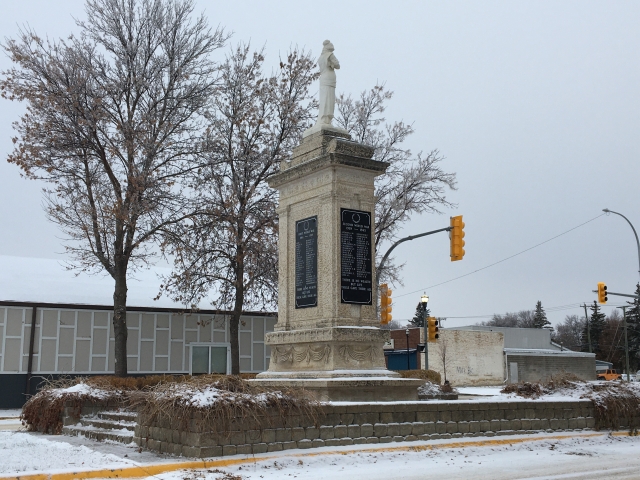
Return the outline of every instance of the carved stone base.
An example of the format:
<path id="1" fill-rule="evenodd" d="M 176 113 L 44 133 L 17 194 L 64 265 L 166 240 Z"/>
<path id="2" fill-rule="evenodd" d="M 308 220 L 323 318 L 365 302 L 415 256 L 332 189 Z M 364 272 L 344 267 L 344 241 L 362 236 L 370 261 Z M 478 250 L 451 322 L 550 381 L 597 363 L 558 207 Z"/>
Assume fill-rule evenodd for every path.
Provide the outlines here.
<path id="1" fill-rule="evenodd" d="M 364 378 L 360 377 L 327 379 L 323 378 L 312 379 L 306 378 L 295 379 L 291 378 L 271 379 L 259 378 L 264 374 L 260 374 L 257 379 L 249 381 L 253 384 L 265 388 L 277 390 L 294 388 L 303 389 L 320 401 L 354 401 L 363 402 L 412 401 L 418 400 L 418 387 L 424 384 L 424 380 L 414 379 L 388 378 L 380 377 Z"/>
<path id="2" fill-rule="evenodd" d="M 311 329 L 273 332 L 266 335 L 265 341 L 271 348 L 269 371 L 259 374 L 267 378 L 271 373 L 284 372 L 355 371 L 372 371 L 387 372 L 382 347 L 388 336 L 387 331 L 372 327 L 328 327 Z"/>

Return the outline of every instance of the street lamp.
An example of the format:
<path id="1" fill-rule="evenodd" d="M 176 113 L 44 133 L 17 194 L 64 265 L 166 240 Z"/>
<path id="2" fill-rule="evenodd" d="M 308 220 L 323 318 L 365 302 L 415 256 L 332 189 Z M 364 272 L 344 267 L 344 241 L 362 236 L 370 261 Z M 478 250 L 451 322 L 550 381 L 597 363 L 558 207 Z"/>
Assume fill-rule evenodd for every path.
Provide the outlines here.
<path id="1" fill-rule="evenodd" d="M 613 211 L 612 211 L 607 208 L 606 207 L 603 211 L 603 212 L 608 213 L 612 213 L 620 216 L 626 220 L 629 224 L 631 227 L 635 236 L 637 245 L 638 253 L 638 264 L 639 268 L 638 271 L 640 274 L 640 241 L 638 237 L 638 235 L 633 225 L 632 224 L 625 216 L 620 213 Z"/>
<path id="2" fill-rule="evenodd" d="M 410 365 L 409 346 L 409 337 L 410 331 L 408 327 L 407 327 L 405 332 L 406 334 L 406 338 L 407 358 L 407 370 L 410 370 Z"/>
<path id="3" fill-rule="evenodd" d="M 424 366 L 425 370 L 428 370 L 428 333 L 427 316 L 426 311 L 427 313 L 427 306 L 429 299 L 425 292 L 421 297 L 420 301 L 422 306 L 423 319 L 424 339 L 424 351 L 425 359 Z"/>

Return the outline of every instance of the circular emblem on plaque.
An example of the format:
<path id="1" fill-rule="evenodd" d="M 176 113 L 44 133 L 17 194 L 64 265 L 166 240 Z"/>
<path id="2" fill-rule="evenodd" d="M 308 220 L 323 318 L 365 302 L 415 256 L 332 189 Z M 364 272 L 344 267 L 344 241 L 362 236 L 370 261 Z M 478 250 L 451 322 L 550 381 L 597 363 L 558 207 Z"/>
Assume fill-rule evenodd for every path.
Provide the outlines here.
<path id="1" fill-rule="evenodd" d="M 359 214 L 355 213 L 352 216 L 352 221 L 357 224 L 359 223 L 361 219 Z"/>
<path id="2" fill-rule="evenodd" d="M 309 221 L 305 221 L 303 225 L 303 227 L 304 231 L 308 231 L 310 227 L 309 226 Z"/>

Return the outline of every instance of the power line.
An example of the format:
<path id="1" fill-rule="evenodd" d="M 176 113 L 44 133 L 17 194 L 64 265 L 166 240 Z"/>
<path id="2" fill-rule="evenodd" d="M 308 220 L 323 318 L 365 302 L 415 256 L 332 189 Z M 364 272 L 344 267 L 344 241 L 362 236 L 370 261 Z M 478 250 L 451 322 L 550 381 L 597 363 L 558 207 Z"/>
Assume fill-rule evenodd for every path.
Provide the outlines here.
<path id="1" fill-rule="evenodd" d="M 572 228 L 546 240 L 517 253 L 468 273 L 448 280 L 443 282 L 439 283 L 410 292 L 395 296 L 398 298 L 434 288 L 471 275 L 489 268 L 511 259 L 549 242 L 583 226 L 605 215 L 605 212 L 591 219 Z"/>
<path id="2" fill-rule="evenodd" d="M 565 310 L 569 310 L 581 307 L 584 302 L 575 303 L 549 307 L 544 308 L 545 312 L 556 312 Z M 439 315 L 439 317 L 450 319 L 462 319 L 485 318 L 493 318 L 494 315 L 504 315 L 502 314 L 497 314 L 493 313 L 495 314 L 477 315 L 457 316 Z M 610 307 L 614 307 L 623 306 L 623 304 L 617 304 L 609 303 L 605 306 Z M 411 319 L 394 319 L 398 321 L 410 320 Z"/>

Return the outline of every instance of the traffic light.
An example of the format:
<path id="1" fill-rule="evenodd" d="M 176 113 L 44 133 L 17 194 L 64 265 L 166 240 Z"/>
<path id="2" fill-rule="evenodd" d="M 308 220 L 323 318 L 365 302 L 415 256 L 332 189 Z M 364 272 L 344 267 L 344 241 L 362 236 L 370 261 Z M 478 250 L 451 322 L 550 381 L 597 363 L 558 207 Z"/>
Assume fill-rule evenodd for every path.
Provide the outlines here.
<path id="1" fill-rule="evenodd" d="M 607 293 L 607 287 L 604 282 L 598 282 L 597 287 L 598 302 L 601 304 L 606 304 L 607 300 L 608 300 Z"/>
<path id="2" fill-rule="evenodd" d="M 434 317 L 429 317 L 428 320 L 428 341 L 431 342 L 435 342 L 439 337 L 438 330 L 439 332 L 438 324 L 438 320 Z"/>
<path id="3" fill-rule="evenodd" d="M 392 290 L 387 287 L 389 286 L 385 283 L 380 285 L 380 312 L 381 324 L 387 324 L 393 319 L 391 314 L 392 310 L 391 303 L 392 305 L 392 297 L 391 299 Z"/>
<path id="4" fill-rule="evenodd" d="M 461 215 L 450 218 L 450 225 L 451 229 L 450 234 L 450 253 L 451 261 L 455 261 L 462 260 L 465 254 L 464 245 L 465 247 L 465 242 L 463 239 L 465 235 L 464 230 L 465 224 L 462 220 L 462 215 Z"/>

